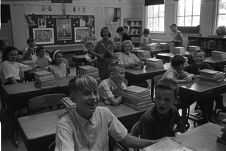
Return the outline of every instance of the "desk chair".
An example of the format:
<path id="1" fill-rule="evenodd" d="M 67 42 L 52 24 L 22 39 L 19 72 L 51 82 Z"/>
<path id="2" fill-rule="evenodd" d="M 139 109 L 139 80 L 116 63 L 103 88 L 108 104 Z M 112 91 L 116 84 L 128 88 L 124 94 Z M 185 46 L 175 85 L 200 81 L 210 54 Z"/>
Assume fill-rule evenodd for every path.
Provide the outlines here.
<path id="1" fill-rule="evenodd" d="M 33 98 L 28 101 L 29 110 L 29 114 L 39 113 L 45 111 L 53 110 L 55 109 L 59 109 L 64 107 L 61 101 L 60 100 L 65 97 L 65 95 L 61 93 L 56 93 L 58 94 L 48 94 L 36 97 Z"/>

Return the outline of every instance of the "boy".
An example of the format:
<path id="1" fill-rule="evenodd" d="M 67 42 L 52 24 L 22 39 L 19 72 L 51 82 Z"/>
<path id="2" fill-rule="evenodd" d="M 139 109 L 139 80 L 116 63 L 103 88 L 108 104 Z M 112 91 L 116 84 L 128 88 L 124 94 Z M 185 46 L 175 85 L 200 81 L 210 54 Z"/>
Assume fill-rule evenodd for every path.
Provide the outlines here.
<path id="1" fill-rule="evenodd" d="M 121 38 L 121 42 L 124 42 L 126 40 L 130 40 L 131 42 L 131 37 L 126 33 L 123 27 L 124 26 L 119 26 L 121 27 L 118 27 L 116 31 L 119 35 Z"/>
<path id="2" fill-rule="evenodd" d="M 27 41 L 28 46 L 23 52 L 23 60 L 31 60 L 35 61 L 36 57 L 35 42 L 33 38 L 28 38 Z"/>
<path id="3" fill-rule="evenodd" d="M 85 57 L 86 61 L 92 66 L 95 66 L 95 62 L 97 59 L 95 56 L 90 53 L 94 48 L 94 43 L 91 41 L 87 41 L 84 45 L 84 52 L 86 52 Z"/>
<path id="4" fill-rule="evenodd" d="M 171 34 L 173 41 L 171 42 L 174 42 L 174 47 L 181 47 L 183 44 L 182 34 L 181 31 L 180 32 L 177 28 L 177 25 L 175 24 L 173 24 L 170 26 L 171 32 L 172 30 Z"/>
<path id="5" fill-rule="evenodd" d="M 154 99 L 155 105 L 152 109 L 148 111 L 140 118 L 139 129 L 140 137 L 146 139 L 154 139 L 154 140 L 162 138 L 166 136 L 174 136 L 181 133 L 185 131 L 185 129 L 182 124 L 179 113 L 174 105 L 177 101 L 178 97 L 178 93 L 179 89 L 177 83 L 172 79 L 162 79 L 156 84 L 155 89 L 155 97 Z"/>
<path id="6" fill-rule="evenodd" d="M 88 150 L 97 151 L 108 151 L 109 149 L 108 143 L 109 139 L 109 134 L 117 141 L 128 147 L 143 148 L 159 141 L 160 140 L 150 140 L 140 139 L 135 137 L 128 134 L 127 130 L 120 122 L 115 116 L 108 108 L 102 107 L 97 106 L 99 95 L 98 97 L 97 88 L 98 85 L 95 79 L 87 75 L 84 75 L 75 77 L 69 81 L 69 86 L 70 96 L 72 101 L 76 103 L 76 108 L 71 111 L 63 116 L 58 123 L 56 131 L 56 142 L 55 151 L 84 151 Z"/>
<path id="7" fill-rule="evenodd" d="M 194 74 L 190 74 L 184 71 L 183 68 L 184 70 L 184 65 L 186 61 L 184 57 L 180 55 L 176 55 L 172 58 L 171 63 L 171 67 L 164 73 L 162 78 L 169 78 L 174 80 L 178 83 L 183 83 L 188 82 L 188 83 L 192 82 L 192 81 L 195 77 L 195 75 Z"/>
<path id="8" fill-rule="evenodd" d="M 98 92 L 102 100 L 103 99 L 105 103 L 106 104 L 110 104 L 114 106 L 115 106 L 119 105 L 122 101 L 122 90 L 126 88 L 126 86 L 124 82 L 125 70 L 122 65 L 116 64 L 114 64 L 109 67 L 109 69 L 110 77 L 104 80 L 100 83 L 98 88 Z"/>
<path id="9" fill-rule="evenodd" d="M 214 97 L 214 98 L 203 101 L 199 101 L 198 104 L 199 105 L 201 109 L 203 114 L 204 120 L 202 122 L 204 123 L 209 121 L 207 120 L 212 120 L 212 114 L 211 116 L 212 110 L 212 100 L 214 99 L 216 103 L 216 107 L 223 110 L 224 111 L 226 111 L 226 107 L 224 107 L 223 102 L 223 97 L 222 95 L 218 95 Z M 184 70 L 192 74 L 198 75 L 199 74 L 199 70 L 204 69 L 209 69 L 212 67 L 207 63 L 202 62 L 205 60 L 205 54 L 203 50 L 197 50 L 194 54 L 194 59 L 192 60 L 196 61 L 192 64 L 184 68 Z"/>

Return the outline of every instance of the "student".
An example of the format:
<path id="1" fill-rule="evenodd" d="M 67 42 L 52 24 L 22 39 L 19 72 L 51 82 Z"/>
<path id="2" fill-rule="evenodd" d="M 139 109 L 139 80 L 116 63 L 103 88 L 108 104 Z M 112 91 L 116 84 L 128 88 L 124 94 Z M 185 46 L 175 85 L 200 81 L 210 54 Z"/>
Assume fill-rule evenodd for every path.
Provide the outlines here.
<path id="1" fill-rule="evenodd" d="M 122 66 L 118 64 L 114 64 L 109 67 L 109 69 L 110 77 L 100 82 L 98 89 L 98 92 L 101 98 L 105 103 L 106 104 L 110 104 L 114 106 L 116 106 L 122 103 L 122 90 L 126 88 L 126 86 L 124 82 L 125 71 L 123 67 L 124 66 Z"/>
<path id="2" fill-rule="evenodd" d="M 131 37 L 127 34 L 122 26 L 118 27 L 116 31 L 119 35 L 121 38 L 121 42 L 124 42 L 126 40 L 131 40 Z"/>
<path id="3" fill-rule="evenodd" d="M 114 45 L 115 45 L 114 49 L 114 53 L 121 52 L 121 45 L 120 38 L 116 37 L 114 39 Z"/>
<path id="4" fill-rule="evenodd" d="M 21 82 L 22 78 L 23 78 L 21 73 L 24 73 L 22 72 L 28 70 L 32 70 L 32 68 L 30 66 L 22 64 L 23 63 L 16 62 L 18 54 L 18 49 L 12 46 L 7 46 L 9 47 L 6 47 L 3 53 L 3 62 L 1 66 L 1 73 L 2 83 L 5 84 L 15 84 L 19 82 Z"/>
<path id="5" fill-rule="evenodd" d="M 51 61 L 50 57 L 46 55 L 45 54 L 45 49 L 44 47 L 40 45 L 40 46 L 37 47 L 36 53 L 37 57 L 36 56 L 35 62 L 37 66 L 38 67 L 44 69 L 48 69 L 49 64 L 50 66 Z"/>
<path id="6" fill-rule="evenodd" d="M 87 41 L 84 45 L 84 49 L 85 47 L 84 52 L 86 52 L 85 57 L 85 58 L 89 65 L 90 64 L 91 66 L 95 66 L 95 62 L 97 59 L 97 57 L 96 57 L 90 53 L 94 48 L 94 43 L 91 41 Z"/>
<path id="7" fill-rule="evenodd" d="M 145 28 L 143 32 L 143 35 L 141 36 L 140 45 L 141 49 L 147 49 L 147 46 L 149 43 L 150 45 L 152 41 L 151 38 L 149 29 Z"/>
<path id="8" fill-rule="evenodd" d="M 52 53 L 52 66 L 51 64 L 49 70 L 53 73 L 56 79 L 57 79 L 68 76 L 68 72 L 66 63 L 62 62 L 63 60 L 63 56 L 61 51 L 59 50 L 54 50 Z"/>
<path id="9" fill-rule="evenodd" d="M 23 52 L 23 60 L 31 60 L 35 61 L 36 57 L 35 42 L 33 38 L 28 38 L 27 41 L 28 46 Z"/>
<path id="10" fill-rule="evenodd" d="M 218 96 L 214 96 L 214 98 L 211 98 L 207 100 L 198 102 L 197 103 L 200 107 L 202 111 L 204 119 L 203 121 L 204 123 L 208 121 L 208 120 L 212 120 L 212 117 L 210 113 L 212 112 L 212 100 L 214 99 L 216 103 L 216 107 L 218 108 L 226 111 L 226 107 L 224 107 L 223 102 L 223 96 L 221 95 L 216 95 Z M 197 50 L 194 54 L 194 63 L 189 65 L 190 66 L 185 67 L 184 70 L 187 71 L 187 72 L 195 75 L 199 75 L 199 70 L 204 69 L 209 69 L 212 67 L 207 63 L 203 62 L 205 59 L 205 52 L 202 50 Z"/>
<path id="11" fill-rule="evenodd" d="M 131 53 L 131 52 L 133 49 L 133 45 L 131 41 L 129 40 L 127 40 L 123 42 L 122 45 L 122 52 L 118 57 L 118 63 L 123 65 L 126 68 L 138 68 L 140 69 L 144 64 L 144 62 L 140 61 L 135 54 Z"/>
<path id="12" fill-rule="evenodd" d="M 172 58 L 171 63 L 171 67 L 164 73 L 162 78 L 168 78 L 173 79 L 178 83 L 184 83 L 188 82 L 188 83 L 192 82 L 192 81 L 195 77 L 195 75 L 194 74 L 190 74 L 187 72 L 182 69 L 184 69 L 184 65 L 186 61 L 184 57 L 180 55 L 176 55 Z"/>
<path id="13" fill-rule="evenodd" d="M 143 148 L 147 146 L 152 145 L 160 140 L 150 140 L 140 139 L 136 137 L 129 135 L 127 130 L 120 122 L 117 118 L 109 109 L 105 107 L 97 106 L 98 101 L 99 99 L 97 91 L 98 84 L 94 78 L 87 75 L 83 75 L 75 77 L 69 81 L 69 88 L 71 100 L 76 104 L 76 108 L 71 111 L 63 116 L 60 120 L 57 125 L 56 134 L 56 142 L 55 151 L 82 151 L 86 150 L 101 151 L 109 151 L 109 144 L 108 146 L 109 139 L 109 134 L 117 141 L 128 147 Z"/>
<path id="14" fill-rule="evenodd" d="M 123 27 L 125 31 L 126 34 L 129 35 L 129 26 L 128 25 L 124 25 Z"/>
<path id="15" fill-rule="evenodd" d="M 85 35 L 82 39 L 81 41 L 84 45 L 87 41 L 91 41 L 95 44 L 97 40 L 97 39 L 94 33 L 93 32 L 93 28 L 90 24 L 88 27 L 88 31 L 87 35 Z"/>
<path id="16" fill-rule="evenodd" d="M 109 77 L 108 70 L 108 65 L 112 63 L 111 62 L 113 58 L 114 45 L 112 41 L 108 39 L 111 37 L 110 29 L 107 27 L 103 27 L 101 30 L 100 34 L 102 38 L 102 40 L 98 41 L 94 48 L 94 50 L 90 52 L 97 57 L 97 66 L 99 73 L 100 80 L 103 80 Z"/>
<path id="17" fill-rule="evenodd" d="M 182 47 L 183 43 L 182 35 L 181 30 L 180 32 L 177 28 L 177 25 L 176 24 L 172 24 L 170 27 L 172 32 L 171 31 L 172 41 L 174 43 L 174 47 Z"/>
<path id="18" fill-rule="evenodd" d="M 141 138 L 154 140 L 164 138 L 162 137 L 170 136 L 172 137 L 185 131 L 185 129 L 183 125 L 179 114 L 178 111 L 174 105 L 176 102 L 177 104 L 178 97 L 178 93 L 179 89 L 177 84 L 175 80 L 169 79 L 160 79 L 162 80 L 158 81 L 155 87 L 155 99 L 154 97 L 155 106 L 144 114 L 140 119 L 139 122 L 139 129 L 138 127 L 139 133 Z"/>

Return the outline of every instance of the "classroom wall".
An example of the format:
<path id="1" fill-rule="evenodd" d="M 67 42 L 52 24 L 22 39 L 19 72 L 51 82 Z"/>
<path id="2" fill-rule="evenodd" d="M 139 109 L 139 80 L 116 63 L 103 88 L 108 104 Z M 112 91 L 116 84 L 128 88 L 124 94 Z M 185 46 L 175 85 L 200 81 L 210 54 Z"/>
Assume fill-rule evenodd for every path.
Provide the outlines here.
<path id="1" fill-rule="evenodd" d="M 143 18 L 143 4 L 144 0 L 73 0 L 72 4 L 67 4 L 63 5 L 58 3 L 52 3 L 47 0 L 26 0 L 22 1 L 18 0 L 10 0 L 12 1 L 3 0 L 2 3 L 6 4 L 10 4 L 12 23 L 13 38 L 14 44 L 18 49 L 22 49 L 26 48 L 26 40 L 28 37 L 28 27 L 25 19 L 25 15 L 29 14 L 33 14 L 58 15 L 62 15 L 62 7 L 65 7 L 66 11 L 65 12 L 66 15 L 95 15 L 95 31 L 98 38 L 101 39 L 99 34 L 101 29 L 105 24 L 105 18 L 104 7 L 110 7 L 121 8 L 121 25 L 123 25 L 123 18 Z M 48 11 L 48 6 L 51 6 L 52 11 Z M 73 9 L 74 5 L 76 7 L 76 11 L 74 13 Z M 83 8 L 86 8 L 84 13 Z"/>

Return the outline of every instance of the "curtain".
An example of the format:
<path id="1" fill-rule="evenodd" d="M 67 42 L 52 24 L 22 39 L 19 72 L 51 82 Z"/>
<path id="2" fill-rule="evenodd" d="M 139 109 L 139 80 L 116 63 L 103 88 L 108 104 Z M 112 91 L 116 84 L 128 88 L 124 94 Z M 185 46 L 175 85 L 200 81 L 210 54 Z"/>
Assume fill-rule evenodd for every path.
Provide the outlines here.
<path id="1" fill-rule="evenodd" d="M 164 0 L 145 0 L 145 6 L 151 5 L 155 5 L 164 4 Z"/>

